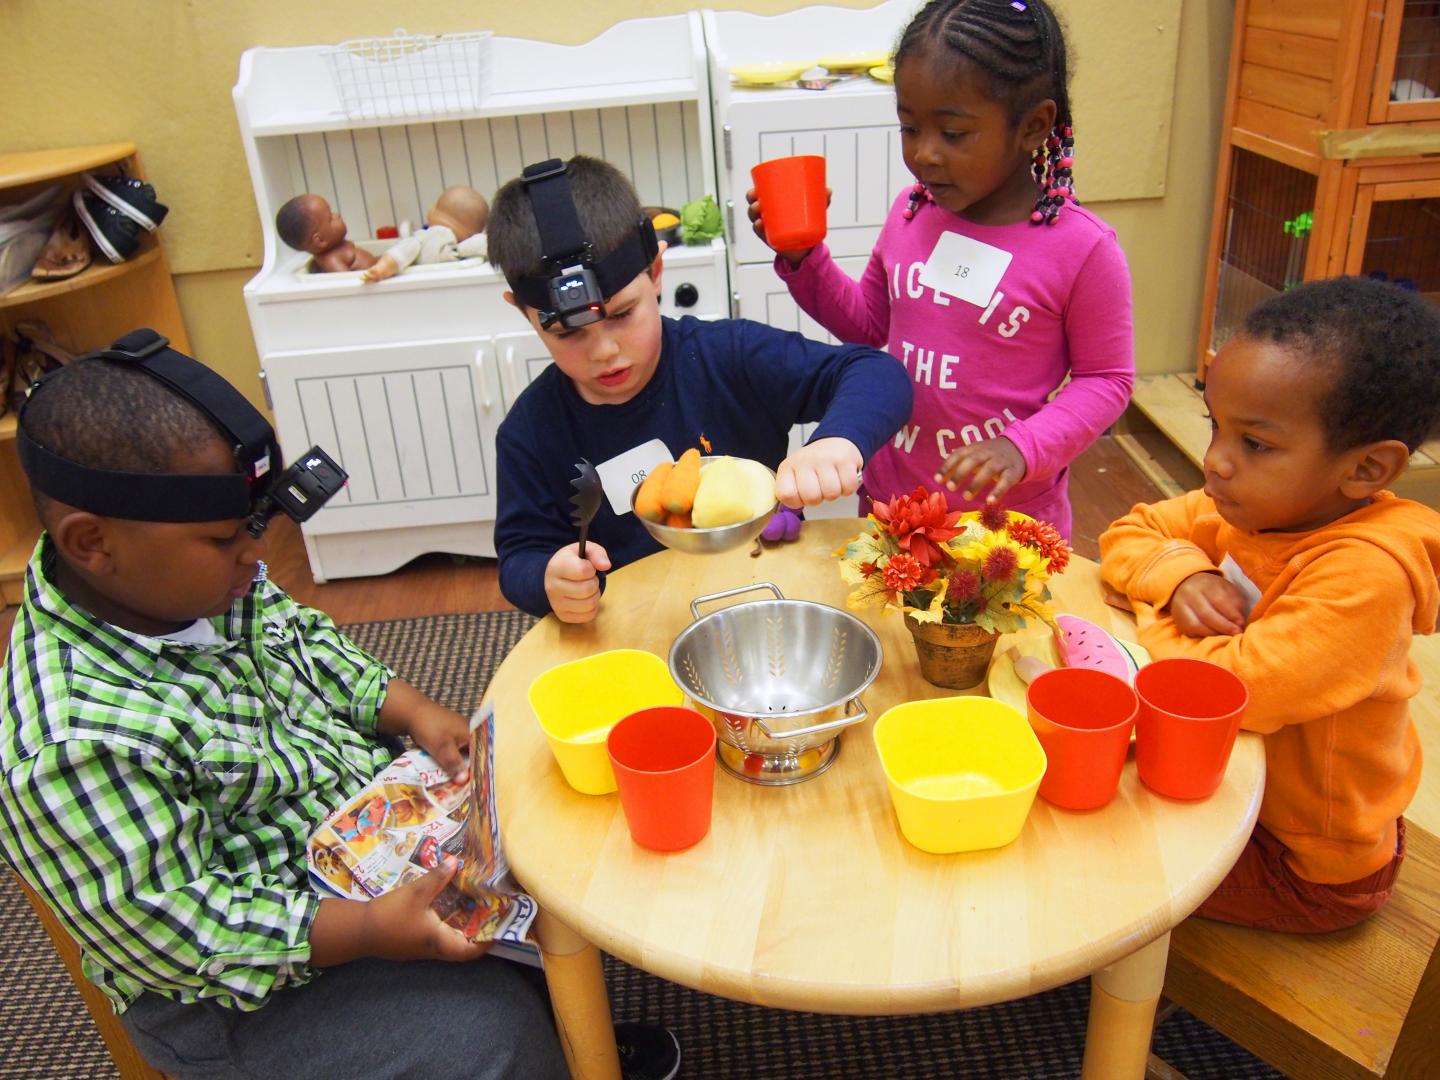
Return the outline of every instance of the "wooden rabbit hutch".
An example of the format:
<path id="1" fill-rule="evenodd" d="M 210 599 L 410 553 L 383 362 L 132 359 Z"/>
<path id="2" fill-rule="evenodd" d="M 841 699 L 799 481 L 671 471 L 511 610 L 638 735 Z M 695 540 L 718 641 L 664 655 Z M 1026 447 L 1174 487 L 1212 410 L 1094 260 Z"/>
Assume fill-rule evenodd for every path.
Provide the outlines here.
<path id="1" fill-rule="evenodd" d="M 1132 409 L 1120 437 L 1152 477 L 1175 492 L 1196 485 L 1209 433 L 1200 394 L 1208 364 L 1254 305 L 1300 282 L 1346 274 L 1379 277 L 1440 302 L 1440 0 L 1237 0 L 1195 371 L 1151 376 L 1138 380 Z M 1439 438 L 1423 446 L 1397 489 L 1440 507 L 1440 443 Z"/>

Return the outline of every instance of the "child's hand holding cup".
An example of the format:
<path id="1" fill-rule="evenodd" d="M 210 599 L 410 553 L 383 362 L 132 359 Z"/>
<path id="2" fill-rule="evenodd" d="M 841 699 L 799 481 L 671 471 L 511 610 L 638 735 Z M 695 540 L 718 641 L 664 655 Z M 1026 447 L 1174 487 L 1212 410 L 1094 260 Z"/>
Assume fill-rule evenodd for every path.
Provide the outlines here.
<path id="1" fill-rule="evenodd" d="M 825 178 L 825 159 L 817 155 L 797 155 L 761 162 L 750 170 L 755 187 L 746 193 L 749 217 L 758 237 L 793 265 L 798 265 L 809 252 L 826 234 L 826 212 L 830 195 Z"/>

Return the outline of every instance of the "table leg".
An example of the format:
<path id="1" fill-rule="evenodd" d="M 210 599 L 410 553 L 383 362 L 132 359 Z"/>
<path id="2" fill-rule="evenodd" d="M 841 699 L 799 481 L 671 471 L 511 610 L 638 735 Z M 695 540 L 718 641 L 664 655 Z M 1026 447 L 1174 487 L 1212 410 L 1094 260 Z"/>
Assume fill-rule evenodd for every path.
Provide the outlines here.
<path id="1" fill-rule="evenodd" d="M 534 934 L 543 955 L 545 974 L 562 1048 L 573 1080 L 622 1080 L 600 954 L 596 948 L 542 908 L 534 925 Z"/>
<path id="2" fill-rule="evenodd" d="M 1136 952 L 1097 972 L 1092 976 L 1091 997 L 1081 1080 L 1144 1080 L 1157 1005 L 1163 986 L 1170 936 L 1168 932 Z"/>

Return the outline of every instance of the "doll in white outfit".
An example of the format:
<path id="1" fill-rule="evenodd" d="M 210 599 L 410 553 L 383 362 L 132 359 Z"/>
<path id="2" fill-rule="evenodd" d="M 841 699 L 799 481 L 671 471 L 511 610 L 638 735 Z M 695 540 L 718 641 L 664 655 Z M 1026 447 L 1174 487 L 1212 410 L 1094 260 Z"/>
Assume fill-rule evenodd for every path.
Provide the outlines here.
<path id="1" fill-rule="evenodd" d="M 411 264 L 428 264 L 457 261 L 473 257 L 485 258 L 486 252 L 485 228 L 489 214 L 489 204 L 479 191 L 463 185 L 446 188 L 426 214 L 426 227 L 397 241 L 370 267 L 363 272 L 362 281 L 375 282 L 394 276 Z"/>

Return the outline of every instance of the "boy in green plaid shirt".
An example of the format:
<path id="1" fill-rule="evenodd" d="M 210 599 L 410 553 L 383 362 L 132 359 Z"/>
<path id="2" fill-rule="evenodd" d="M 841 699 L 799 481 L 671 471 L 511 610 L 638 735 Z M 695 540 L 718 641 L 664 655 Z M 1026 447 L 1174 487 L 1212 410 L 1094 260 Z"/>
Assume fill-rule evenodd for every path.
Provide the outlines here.
<path id="1" fill-rule="evenodd" d="M 396 755 L 396 736 L 408 735 L 458 779 L 468 772 L 466 718 L 433 702 L 351 643 L 323 613 L 298 605 L 264 576 L 264 538 L 251 535 L 244 520 L 165 522 L 100 515 L 37 493 L 34 498 L 44 530 L 31 559 L 0 690 L 0 854 L 48 903 L 81 946 L 85 972 L 112 1000 L 141 1052 L 158 1068 L 176 1077 L 559 1077 L 567 1075 L 543 990 L 533 970 L 494 958 L 441 921 L 429 905 L 456 870 L 453 858 L 424 878 L 367 903 L 318 896 L 307 883 L 304 844 L 316 826 Z M 86 356 L 37 385 L 21 416 L 23 438 L 82 467 L 176 477 L 237 472 L 234 449 L 203 410 L 134 365 Z"/>

